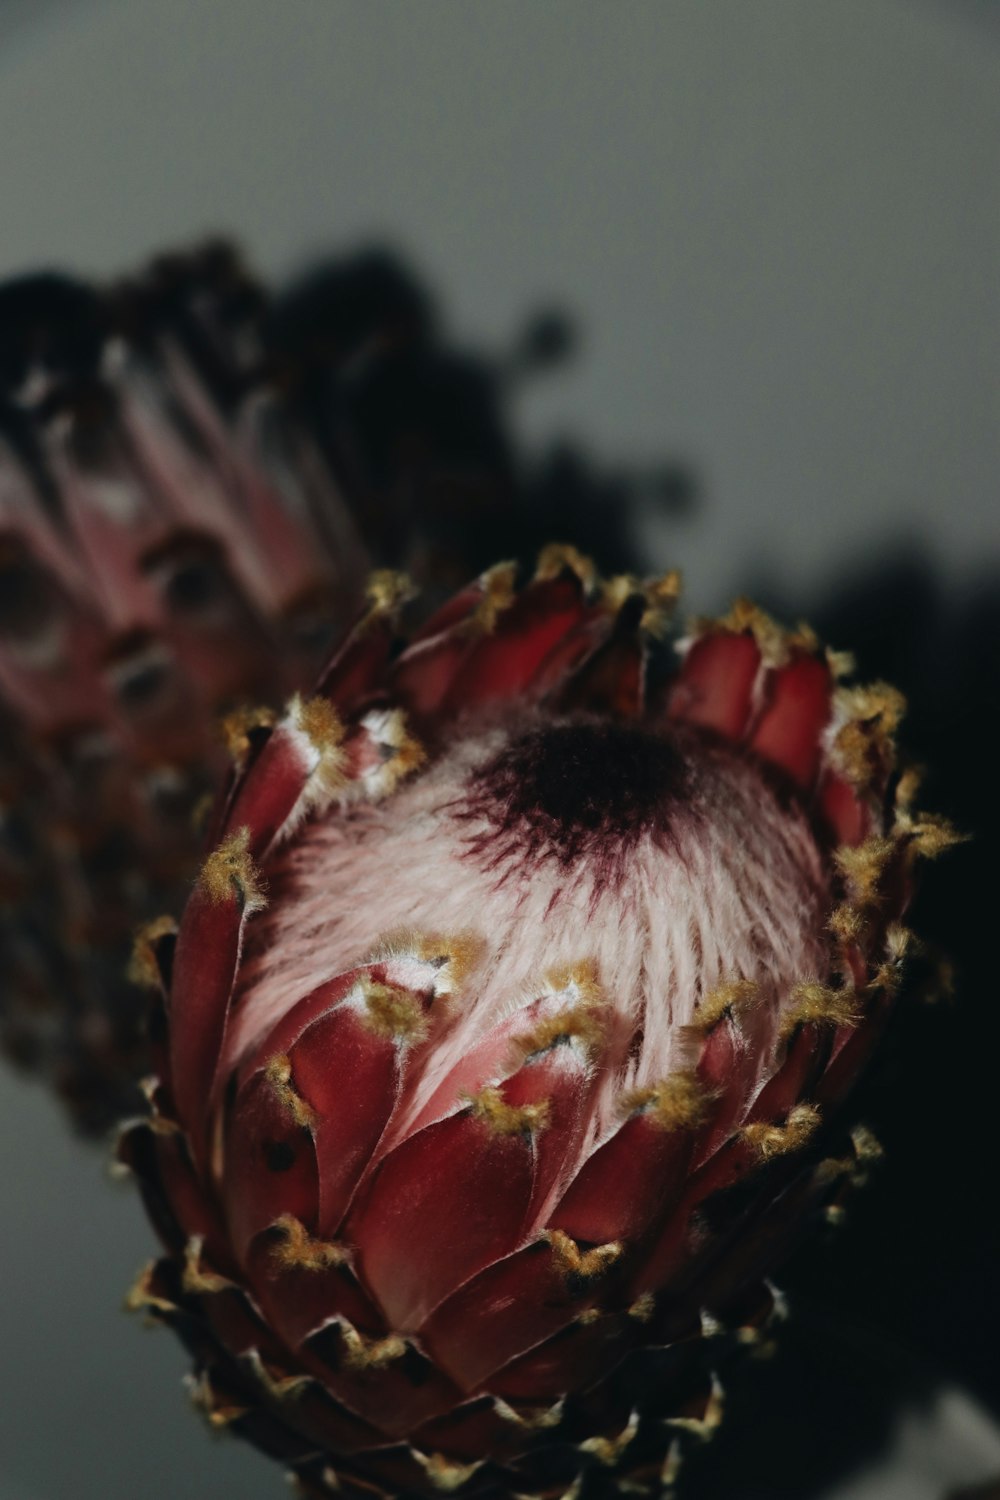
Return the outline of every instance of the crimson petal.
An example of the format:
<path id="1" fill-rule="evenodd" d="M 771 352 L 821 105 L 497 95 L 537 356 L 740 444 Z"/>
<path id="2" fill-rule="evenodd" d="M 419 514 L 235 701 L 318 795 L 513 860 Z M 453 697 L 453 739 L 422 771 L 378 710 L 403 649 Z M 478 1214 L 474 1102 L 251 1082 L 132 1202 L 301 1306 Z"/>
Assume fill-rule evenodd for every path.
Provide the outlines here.
<path id="1" fill-rule="evenodd" d="M 514 1248 L 523 1226 L 534 1183 L 534 1144 L 528 1132 L 504 1133 L 469 1109 L 430 1125 L 398 1146 L 378 1167 L 369 1191 L 347 1222 L 346 1236 L 357 1248 L 361 1272 L 394 1329 L 417 1328 L 437 1303 L 468 1278 Z"/>
<path id="2" fill-rule="evenodd" d="M 780 768 L 804 789 L 812 786 L 819 765 L 822 746 L 821 734 L 830 717 L 832 678 L 827 662 L 819 658 L 801 655 L 769 674 L 765 688 L 765 705 L 750 738 L 750 747 L 766 760 Z"/>
<path id="3" fill-rule="evenodd" d="M 753 692 L 761 662 L 761 651 L 752 635 L 713 631 L 697 639 L 687 651 L 669 699 L 668 716 L 712 730 L 735 742 L 741 738 L 749 719 Z"/>

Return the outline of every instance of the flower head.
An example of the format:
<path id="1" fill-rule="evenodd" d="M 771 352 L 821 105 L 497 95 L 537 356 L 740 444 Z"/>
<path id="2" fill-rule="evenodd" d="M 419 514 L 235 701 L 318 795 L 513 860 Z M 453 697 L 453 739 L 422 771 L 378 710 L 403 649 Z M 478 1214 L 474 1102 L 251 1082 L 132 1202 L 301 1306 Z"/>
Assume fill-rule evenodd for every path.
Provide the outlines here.
<path id="1" fill-rule="evenodd" d="M 893 734 L 903 706 L 891 689 L 841 686 L 847 663 L 740 602 L 726 619 L 695 624 L 673 675 L 655 658 L 678 579 L 602 581 L 572 549 L 550 548 L 523 588 L 505 565 L 489 571 L 394 649 L 402 586 L 386 577 L 318 685 L 243 752 L 216 816 L 214 846 L 173 943 L 154 933 L 146 951 L 166 1003 L 152 1117 L 123 1138 L 168 1251 L 140 1282 L 135 1301 L 182 1329 L 197 1358 L 197 1397 L 214 1423 L 234 1426 L 291 1463 L 307 1492 L 553 1494 L 590 1472 L 650 1485 L 674 1472 L 683 1439 L 711 1434 L 721 1407 L 715 1367 L 727 1345 L 754 1339 L 774 1302 L 762 1279 L 809 1215 L 863 1169 L 871 1139 L 839 1140 L 842 1104 L 889 1016 L 909 938 L 901 923 L 917 855 L 936 853 L 953 835 L 911 810 L 912 778 L 896 776 Z"/>

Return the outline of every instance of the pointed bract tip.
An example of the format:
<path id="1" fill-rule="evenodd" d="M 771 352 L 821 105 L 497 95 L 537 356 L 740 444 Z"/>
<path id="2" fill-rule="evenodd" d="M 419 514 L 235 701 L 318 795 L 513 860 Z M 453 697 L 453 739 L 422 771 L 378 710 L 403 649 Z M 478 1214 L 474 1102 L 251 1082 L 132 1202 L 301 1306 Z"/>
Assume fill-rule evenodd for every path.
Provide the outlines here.
<path id="1" fill-rule="evenodd" d="M 265 1078 L 277 1097 L 280 1103 L 295 1124 L 301 1128 L 308 1128 L 314 1123 L 315 1117 L 313 1109 L 308 1103 L 295 1089 L 292 1080 L 292 1067 L 290 1058 L 284 1054 L 279 1054 L 269 1061 L 264 1070 Z"/>
<path id="2" fill-rule="evenodd" d="M 234 1284 L 230 1279 L 222 1275 L 203 1263 L 204 1238 L 200 1234 L 189 1238 L 185 1247 L 182 1283 L 185 1292 L 197 1295 L 212 1295 L 231 1289 Z"/>
<path id="3" fill-rule="evenodd" d="M 248 915 L 265 904 L 264 889 L 258 870 L 249 852 L 250 830 L 245 826 L 228 835 L 204 863 L 199 878 L 199 886 L 213 904 L 221 904 L 235 899 Z"/>
<path id="4" fill-rule="evenodd" d="M 304 1389 L 314 1383 L 313 1377 L 306 1375 L 294 1375 L 282 1372 L 274 1372 L 263 1359 L 257 1349 L 253 1348 L 247 1351 L 241 1358 L 241 1362 L 245 1364 L 269 1397 L 279 1402 L 291 1401 L 298 1397 Z"/>
<path id="5" fill-rule="evenodd" d="M 683 578 L 679 569 L 673 569 L 659 577 L 647 581 L 641 588 L 646 604 L 640 623 L 642 629 L 652 636 L 659 639 L 665 634 L 682 592 Z"/>
<path id="6" fill-rule="evenodd" d="M 903 768 L 897 783 L 895 797 L 895 809 L 898 814 L 911 811 L 916 798 L 924 781 L 925 773 L 922 767 L 911 764 Z"/>
<path id="7" fill-rule="evenodd" d="M 780 1039 L 787 1039 L 803 1024 L 842 1026 L 855 1026 L 860 1019 L 857 993 L 851 988 L 834 989 L 817 981 L 798 984 L 791 992 L 789 1007 L 783 1015 L 779 1032 Z"/>
<path id="8" fill-rule="evenodd" d="M 438 969 L 438 977 L 435 984 L 435 994 L 450 994 L 458 990 L 482 958 L 486 942 L 480 935 L 470 932 L 451 936 L 423 935 L 418 937 L 416 948 L 417 955 L 426 962 L 433 963 Z"/>
<path id="9" fill-rule="evenodd" d="M 572 1282 L 587 1282 L 597 1279 L 606 1273 L 614 1263 L 621 1258 L 624 1248 L 620 1241 L 614 1241 L 582 1251 L 576 1241 L 561 1230 L 548 1230 L 544 1237 L 550 1245 L 554 1261 L 563 1275 Z"/>
<path id="10" fill-rule="evenodd" d="M 702 1084 L 694 1070 L 684 1070 L 651 1087 L 632 1090 L 623 1095 L 621 1102 L 621 1112 L 627 1115 L 642 1114 L 665 1131 L 693 1129 L 704 1123 L 708 1117 L 715 1095 Z"/>
<path id="11" fill-rule="evenodd" d="M 306 698 L 296 695 L 290 704 L 290 712 L 298 728 L 305 734 L 321 755 L 339 748 L 344 736 L 343 725 L 332 703 L 326 697 L 316 696 Z"/>
<path id="12" fill-rule="evenodd" d="M 397 1335 L 390 1335 L 380 1338 L 369 1338 L 361 1333 L 345 1317 L 337 1320 L 342 1342 L 342 1358 L 346 1368 L 358 1371 L 369 1371 L 383 1368 L 399 1359 L 405 1354 L 407 1346 L 405 1340 Z"/>
<path id="13" fill-rule="evenodd" d="M 493 1409 L 502 1420 L 514 1426 L 534 1431 L 551 1429 L 557 1426 L 562 1419 L 565 1403 L 562 1398 L 549 1407 L 520 1410 L 515 1409 L 500 1397 L 493 1397 Z"/>
<path id="14" fill-rule="evenodd" d="M 855 846 L 841 846 L 834 853 L 834 862 L 846 881 L 853 901 L 862 906 L 878 901 L 884 873 L 896 849 L 896 840 L 881 836 L 874 836 Z"/>
<path id="15" fill-rule="evenodd" d="M 175 1313 L 177 1309 L 175 1302 L 157 1292 L 155 1283 L 159 1264 L 154 1260 L 150 1260 L 142 1267 L 126 1294 L 123 1305 L 125 1311 L 132 1313 L 140 1312 L 170 1314 Z M 160 1320 L 153 1318 L 154 1324 Z"/>
<path id="16" fill-rule="evenodd" d="M 897 688 L 883 681 L 879 680 L 872 683 L 839 688 L 835 695 L 834 703 L 846 719 L 877 725 L 882 732 L 891 736 L 899 726 L 907 711 L 906 697 Z"/>
<path id="17" fill-rule="evenodd" d="M 642 593 L 642 584 L 634 574 L 618 574 L 600 582 L 600 601 L 611 614 L 617 614 L 628 600 Z"/>
<path id="18" fill-rule="evenodd" d="M 237 769 L 242 769 L 248 760 L 252 746 L 254 733 L 274 726 L 277 716 L 272 708 L 261 706 L 242 706 L 226 715 L 219 723 L 219 732 L 230 758 Z"/>
<path id="19" fill-rule="evenodd" d="M 431 970 L 433 977 L 429 987 L 435 998 L 453 995 L 480 961 L 486 945 L 482 937 L 473 933 L 461 933 L 454 935 L 421 932 L 414 929 L 404 929 L 383 934 L 362 961 L 366 964 L 403 964 L 414 962 Z"/>
<path id="20" fill-rule="evenodd" d="M 856 661 L 852 651 L 840 650 L 827 646 L 825 650 L 825 657 L 831 676 L 835 682 L 853 674 L 856 669 Z"/>
<path id="21" fill-rule="evenodd" d="M 279 1269 L 292 1270 L 321 1271 L 347 1264 L 351 1258 L 349 1252 L 343 1245 L 315 1238 L 309 1233 L 301 1222 L 291 1214 L 283 1214 L 269 1227 L 275 1241 L 270 1249 L 270 1259 Z"/>
<path id="22" fill-rule="evenodd" d="M 865 1125 L 861 1124 L 852 1128 L 850 1135 L 856 1158 L 860 1164 L 870 1164 L 883 1159 L 885 1154 L 884 1149 L 872 1131 Z"/>
<path id="23" fill-rule="evenodd" d="M 700 1416 L 685 1416 L 665 1419 L 665 1425 L 678 1430 L 687 1432 L 701 1441 L 707 1442 L 713 1438 L 723 1421 L 725 1394 L 722 1385 L 714 1374 L 708 1396 Z"/>
<path id="24" fill-rule="evenodd" d="M 871 684 L 837 688 L 833 701 L 835 730 L 831 750 L 833 763 L 854 787 L 866 789 L 896 760 L 895 732 L 906 711 L 906 700 L 899 691 L 882 681 Z"/>
<path id="25" fill-rule="evenodd" d="M 607 1467 L 615 1466 L 628 1446 L 639 1432 L 639 1413 L 633 1410 L 625 1427 L 613 1439 L 603 1436 L 587 1439 L 578 1445 L 580 1451 L 591 1455 L 600 1463 Z"/>
<path id="26" fill-rule="evenodd" d="M 550 1106 L 546 1100 L 523 1105 L 510 1105 L 504 1100 L 500 1090 L 494 1087 L 487 1087 L 470 1097 L 468 1106 L 473 1117 L 483 1122 L 491 1133 L 500 1136 L 522 1135 L 527 1136 L 540 1132 L 549 1126 Z"/>
<path id="27" fill-rule="evenodd" d="M 868 918 L 860 908 L 848 902 L 837 906 L 833 911 L 827 921 L 828 930 L 843 943 L 857 943 L 862 939 L 869 925 Z"/>
<path id="28" fill-rule="evenodd" d="M 314 760 L 299 806 L 302 810 L 323 809 L 346 783 L 347 754 L 344 747 L 344 727 L 331 702 L 323 696 L 304 698 L 295 694 L 288 706 L 288 721 L 294 733 L 304 737 Z"/>
<path id="29" fill-rule="evenodd" d="M 689 623 L 689 636 L 695 638 L 715 633 L 752 635 L 764 664 L 770 667 L 784 666 L 795 652 L 813 654 L 818 650 L 818 641 L 814 631 L 803 623 L 793 630 L 786 629 L 747 597 L 741 596 L 736 599 L 728 612 L 720 617 L 697 617 Z"/>
<path id="30" fill-rule="evenodd" d="M 725 1017 L 748 1009 L 760 1001 L 761 993 L 759 985 L 752 981 L 744 979 L 735 979 L 719 985 L 702 998 L 694 1014 L 692 1026 L 705 1032 L 710 1031 Z"/>
<path id="31" fill-rule="evenodd" d="M 417 590 L 411 579 L 404 573 L 388 569 L 374 570 L 368 577 L 365 592 L 367 600 L 374 614 L 392 614 L 417 595 Z"/>
<path id="32" fill-rule="evenodd" d="M 594 1061 L 603 1047 L 607 1032 L 607 1020 L 591 1005 L 579 1004 L 542 1020 L 528 1032 L 514 1038 L 514 1047 L 523 1059 L 532 1060 L 559 1045 L 576 1044 L 590 1063 Z"/>
<path id="33" fill-rule="evenodd" d="M 391 794 L 402 781 L 422 766 L 427 758 L 426 750 L 410 731 L 406 715 L 400 708 L 374 710 L 362 719 L 362 727 L 381 756 L 378 765 L 362 773 L 358 785 L 363 797 L 370 801 L 378 801 Z"/>
<path id="34" fill-rule="evenodd" d="M 657 638 L 663 635 L 673 614 L 682 590 L 682 574 L 676 568 L 662 575 L 644 580 L 632 574 L 619 574 L 601 582 L 600 589 L 601 600 L 610 613 L 617 614 L 630 599 L 641 597 L 645 605 L 639 621 L 640 629 Z"/>
<path id="35" fill-rule="evenodd" d="M 427 1037 L 428 1021 L 423 1008 L 415 995 L 409 991 L 396 986 L 367 981 L 363 985 L 365 1007 L 364 1020 L 369 1029 L 379 1035 L 412 1046 Z"/>
<path id="36" fill-rule="evenodd" d="M 483 1465 L 483 1461 L 479 1460 L 469 1463 L 463 1463 L 450 1459 L 439 1453 L 425 1454 L 411 1446 L 410 1453 L 424 1471 L 433 1488 L 443 1493 L 453 1493 L 469 1481 Z"/>
<path id="37" fill-rule="evenodd" d="M 163 986 L 163 978 L 156 953 L 156 946 L 163 938 L 175 936 L 177 932 L 177 922 L 171 915 L 162 915 L 140 927 L 136 932 L 126 975 L 130 981 L 144 989 L 161 990 Z"/>
<path id="38" fill-rule="evenodd" d="M 783 1124 L 763 1121 L 750 1124 L 743 1128 L 743 1136 L 762 1159 L 766 1160 L 798 1150 L 807 1144 L 819 1126 L 821 1118 L 819 1110 L 815 1106 L 805 1103 L 799 1103 L 790 1110 Z"/>
<path id="39" fill-rule="evenodd" d="M 927 814 L 919 814 L 912 817 L 900 812 L 897 816 L 895 831 L 908 839 L 916 854 L 925 859 L 934 859 L 947 850 L 969 841 L 970 836 L 957 829 L 945 818 Z"/>
<path id="40" fill-rule="evenodd" d="M 585 959 L 557 967 L 545 974 L 542 983 L 543 991 L 553 994 L 565 994 L 570 1002 L 587 1006 L 603 1004 L 607 996 L 600 980 L 598 968 L 595 959 Z"/>
<path id="41" fill-rule="evenodd" d="M 556 578 L 566 571 L 574 573 L 589 593 L 599 580 L 597 570 L 592 560 L 570 544 L 552 543 L 544 547 L 538 555 L 535 574 L 535 579 L 540 582 L 546 582 Z"/>
<path id="42" fill-rule="evenodd" d="M 471 633 L 489 634 L 493 632 L 501 615 L 507 610 L 517 597 L 517 563 L 510 561 L 495 565 L 482 574 L 479 581 L 483 596 L 472 613 L 467 624 Z"/>

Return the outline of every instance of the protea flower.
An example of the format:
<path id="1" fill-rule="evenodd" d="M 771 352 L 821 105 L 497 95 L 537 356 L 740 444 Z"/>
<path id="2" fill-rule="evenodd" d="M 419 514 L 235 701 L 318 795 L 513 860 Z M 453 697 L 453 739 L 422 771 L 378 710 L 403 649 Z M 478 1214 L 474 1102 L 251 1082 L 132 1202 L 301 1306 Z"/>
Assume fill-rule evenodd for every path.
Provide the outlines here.
<path id="1" fill-rule="evenodd" d="M 207 859 L 175 937 L 160 923 L 139 942 L 140 962 L 166 1002 L 151 1117 L 124 1135 L 121 1155 L 139 1176 L 167 1254 L 143 1273 L 131 1300 L 178 1329 L 195 1356 L 194 1393 L 212 1423 L 238 1430 L 292 1467 L 305 1494 L 556 1495 L 578 1485 L 654 1489 L 674 1476 L 684 1440 L 710 1435 L 721 1414 L 719 1367 L 728 1349 L 758 1339 L 776 1304 L 764 1277 L 816 1209 L 831 1208 L 876 1149 L 863 1129 L 847 1136 L 843 1104 L 888 1020 L 907 951 L 904 913 L 915 860 L 951 842 L 946 826 L 913 813 L 914 777 L 896 772 L 893 736 L 903 703 L 888 686 L 844 687 L 845 659 L 822 650 L 806 628 L 786 633 L 749 605 L 691 628 L 675 674 L 655 654 L 678 579 L 601 581 L 575 552 L 551 548 L 523 588 L 505 565 L 489 571 L 394 650 L 400 584 L 378 576 L 368 610 L 330 663 L 316 691 L 240 744 Z"/>
<path id="2" fill-rule="evenodd" d="M 142 1007 L 123 973 L 133 928 L 187 888 L 200 844 L 190 816 L 225 759 L 216 719 L 248 701 L 277 703 L 313 678 L 341 621 L 356 607 L 359 549 L 327 467 L 261 372 L 254 341 L 261 295 L 224 246 L 202 252 L 163 260 L 136 282 L 102 294 L 58 276 L 39 276 L 8 284 L 0 295 L 0 708 L 4 726 L 0 1025 L 6 1050 L 52 1074 L 85 1125 L 100 1128 L 120 1116 L 144 1052 Z"/>

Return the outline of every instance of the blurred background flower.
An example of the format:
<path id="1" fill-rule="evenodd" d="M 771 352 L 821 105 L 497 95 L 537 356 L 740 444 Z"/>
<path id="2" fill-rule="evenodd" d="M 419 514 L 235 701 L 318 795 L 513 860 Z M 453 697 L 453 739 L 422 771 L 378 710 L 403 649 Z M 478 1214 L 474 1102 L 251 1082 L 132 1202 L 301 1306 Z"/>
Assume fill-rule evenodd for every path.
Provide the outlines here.
<path id="1" fill-rule="evenodd" d="M 990 790 L 997 672 L 996 301 L 1000 47 L 995 6 L 970 0 L 851 0 L 823 11 L 788 0 L 597 4 L 579 0 L 423 7 L 233 0 L 207 8 L 189 0 L 37 0 L 3 7 L 0 40 L 4 275 L 60 264 L 104 282 L 161 248 L 223 229 L 238 236 L 267 279 L 283 283 L 320 255 L 378 241 L 397 247 L 447 313 L 447 340 L 507 369 L 509 439 L 530 459 L 566 435 L 578 456 L 645 477 L 668 452 L 697 475 L 699 505 L 645 508 L 630 540 L 642 561 L 686 568 L 689 598 L 708 610 L 748 587 L 779 612 L 806 612 L 837 644 L 856 649 L 864 675 L 894 679 L 911 697 L 910 748 L 940 771 L 926 797 L 978 836 L 943 879 L 933 874 L 915 922 L 956 956 L 957 1008 L 906 1015 L 893 1071 L 872 1084 L 871 1106 L 889 1152 L 878 1183 L 827 1255 L 788 1274 L 801 1314 L 786 1357 L 730 1405 L 731 1429 L 704 1459 L 710 1494 L 827 1494 L 912 1423 L 940 1433 L 956 1410 L 931 1393 L 957 1382 L 997 1408 L 996 1219 L 989 1186 L 996 1020 L 987 912 L 996 801 Z M 182 1406 L 151 1435 L 146 1413 L 162 1409 L 163 1367 L 183 1368 L 165 1340 L 144 1349 L 113 1309 L 149 1242 L 131 1200 L 91 1209 L 98 1168 L 77 1158 L 44 1096 L 6 1077 L 0 1086 L 8 1222 L 0 1328 L 7 1356 L 0 1405 L 1 1492 L 29 1496 L 272 1494 L 275 1476 L 230 1444 L 207 1451 Z M 525 313 L 549 304 L 578 315 L 582 353 L 543 381 L 516 382 Z M 928 1497 L 1000 1469 L 987 1427 L 959 1423 L 959 1457 L 921 1475 Z M 835 1356 L 830 1323 L 853 1321 L 889 1340 L 887 1357 Z M 60 1411 L 61 1442 L 51 1442 L 51 1411 Z"/>

